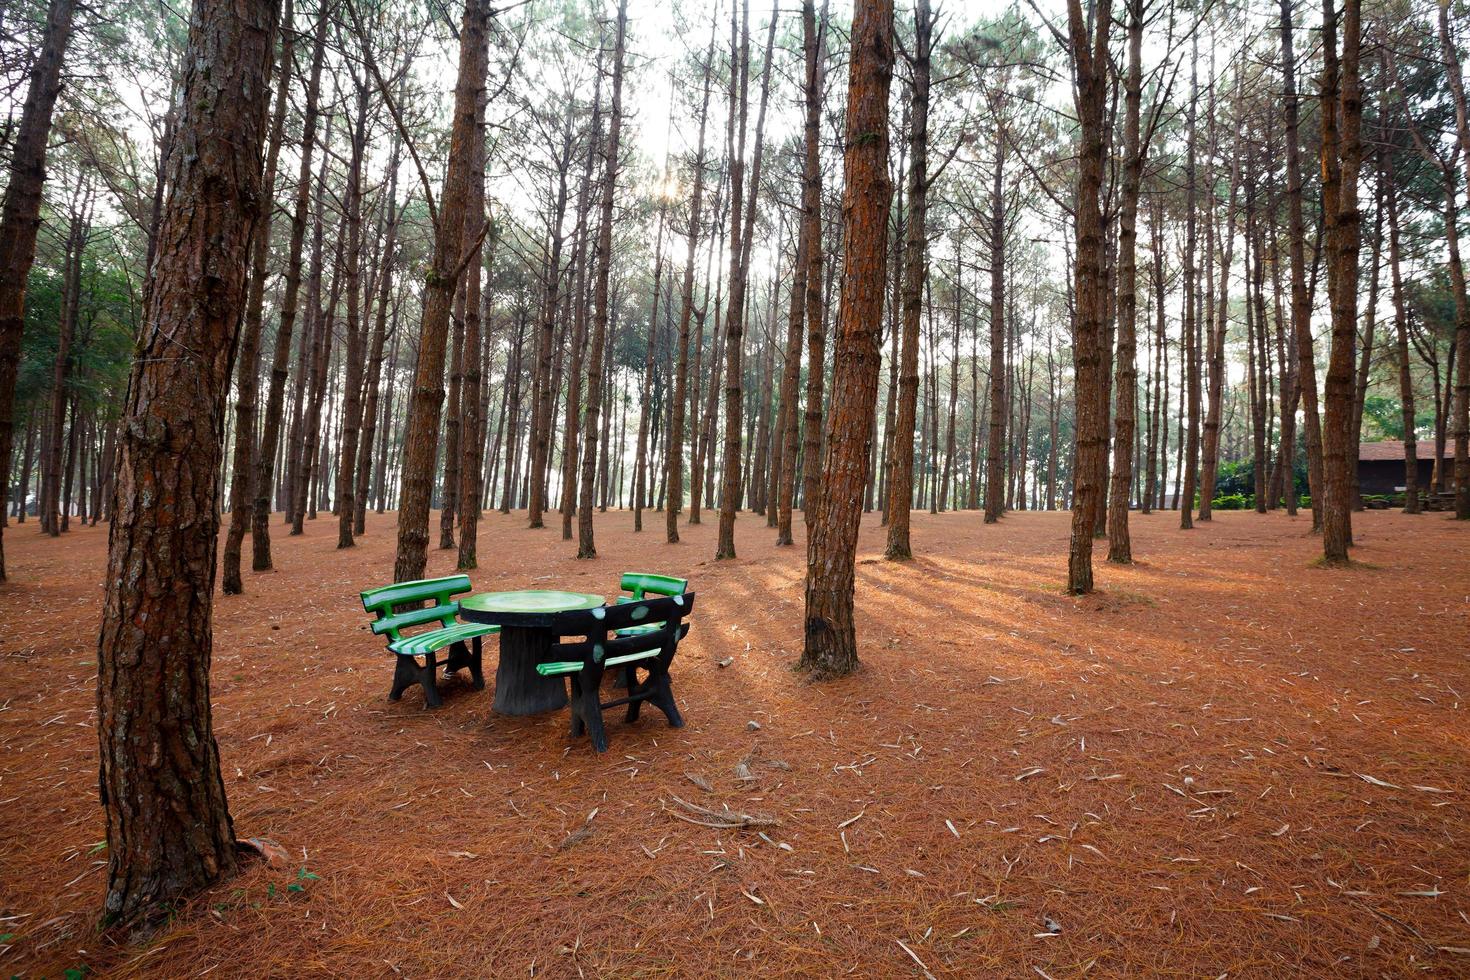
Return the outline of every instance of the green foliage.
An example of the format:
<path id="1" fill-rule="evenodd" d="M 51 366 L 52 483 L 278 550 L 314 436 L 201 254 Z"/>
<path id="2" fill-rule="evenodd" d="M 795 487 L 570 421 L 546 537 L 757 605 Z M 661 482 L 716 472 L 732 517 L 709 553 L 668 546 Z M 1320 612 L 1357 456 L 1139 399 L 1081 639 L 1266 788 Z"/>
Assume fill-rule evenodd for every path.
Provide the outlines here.
<path id="1" fill-rule="evenodd" d="M 103 244 L 96 241 L 83 257 L 78 307 L 67 375 L 66 390 L 80 399 L 83 409 L 102 411 L 104 419 L 115 413 L 125 392 L 132 352 L 135 297 L 124 269 L 103 255 Z M 60 335 L 63 284 L 58 261 L 42 264 L 43 255 L 34 267 L 27 286 L 26 318 L 16 396 L 17 415 L 23 417 L 32 407 L 50 400 Z"/>
<path id="2" fill-rule="evenodd" d="M 1254 508 L 1254 497 L 1233 493 L 1214 498 L 1211 503 L 1212 508 L 1216 510 L 1245 510 Z"/>
<path id="3" fill-rule="evenodd" d="M 1253 500 L 1255 490 L 1253 458 L 1223 462 L 1219 463 L 1214 491 L 1217 498 L 1234 494 L 1243 496 Z M 1299 496 L 1308 490 L 1307 468 L 1304 448 L 1299 444 L 1297 448 L 1297 457 L 1293 470 L 1294 482 Z"/>
<path id="4" fill-rule="evenodd" d="M 319 876 L 311 872 L 303 865 L 299 870 L 297 874 L 297 880 L 287 886 L 288 891 L 294 893 L 304 893 L 306 889 L 306 882 L 320 880 Z"/>

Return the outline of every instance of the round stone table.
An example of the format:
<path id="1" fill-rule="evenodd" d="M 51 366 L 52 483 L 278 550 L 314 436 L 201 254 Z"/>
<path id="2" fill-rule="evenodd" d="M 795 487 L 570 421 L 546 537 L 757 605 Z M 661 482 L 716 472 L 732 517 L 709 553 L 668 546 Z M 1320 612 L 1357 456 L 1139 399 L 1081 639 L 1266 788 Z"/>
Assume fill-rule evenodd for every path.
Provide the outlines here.
<path id="1" fill-rule="evenodd" d="M 499 658 L 492 709 L 499 713 L 509 715 L 531 715 L 566 707 L 567 697 L 564 682 L 560 677 L 543 677 L 536 672 L 536 665 L 551 659 L 550 650 L 556 639 L 553 626 L 557 613 L 597 608 L 605 604 L 604 596 L 552 590 L 524 590 L 475 594 L 460 600 L 460 617 L 469 622 L 501 626 Z"/>

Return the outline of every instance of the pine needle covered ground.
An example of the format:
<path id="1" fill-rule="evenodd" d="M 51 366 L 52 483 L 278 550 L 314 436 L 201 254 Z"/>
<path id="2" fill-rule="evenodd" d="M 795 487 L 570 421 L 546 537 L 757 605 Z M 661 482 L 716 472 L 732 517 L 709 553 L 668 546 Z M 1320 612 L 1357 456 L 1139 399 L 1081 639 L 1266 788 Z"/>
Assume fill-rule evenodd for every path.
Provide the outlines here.
<path id="1" fill-rule="evenodd" d="M 1191 533 L 1176 530 L 1176 514 L 1133 518 L 1136 567 L 1098 566 L 1100 593 L 1076 600 L 1061 595 L 1069 515 L 1024 512 L 983 528 L 977 514 L 915 516 L 913 562 L 885 563 L 876 518 L 865 522 L 858 557 L 858 624 L 864 668 L 849 680 L 815 686 L 793 671 L 801 630 L 804 547 L 776 549 L 762 518 L 740 517 L 737 561 L 712 562 L 715 523 L 689 528 L 678 547 L 630 531 L 628 514 L 598 516 L 598 562 L 578 562 L 554 530 L 524 531 L 522 516 L 484 518 L 476 590 L 550 586 L 615 594 L 619 572 L 636 568 L 689 576 L 700 603 L 673 672 L 688 728 L 670 731 L 655 711 L 631 728 L 614 719 L 605 757 L 566 737 L 567 715 L 509 719 L 490 714 L 491 692 L 444 684 L 445 709 L 425 713 L 418 690 L 387 704 L 392 667 L 355 594 L 391 578 L 393 533 L 380 518 L 355 550 L 339 553 L 329 521 L 309 523 L 304 538 L 276 537 L 278 573 L 245 578 L 246 596 L 216 599 L 215 720 L 237 835 L 275 839 L 292 855 L 289 869 L 256 863 L 188 908 L 148 946 L 120 948 L 95 932 L 105 870 L 93 706 L 105 528 L 76 529 L 57 543 L 14 525 L 7 536 L 15 579 L 0 589 L 0 666 L 0 972 L 55 976 L 70 968 L 117 976 L 726 976 L 752 973 L 861 976 L 1358 975 L 1470 972 L 1470 528 L 1436 516 L 1355 515 L 1358 566 L 1342 570 L 1310 567 L 1321 548 L 1303 519 L 1226 512 Z M 453 552 L 433 551 L 429 574 L 452 571 Z"/>

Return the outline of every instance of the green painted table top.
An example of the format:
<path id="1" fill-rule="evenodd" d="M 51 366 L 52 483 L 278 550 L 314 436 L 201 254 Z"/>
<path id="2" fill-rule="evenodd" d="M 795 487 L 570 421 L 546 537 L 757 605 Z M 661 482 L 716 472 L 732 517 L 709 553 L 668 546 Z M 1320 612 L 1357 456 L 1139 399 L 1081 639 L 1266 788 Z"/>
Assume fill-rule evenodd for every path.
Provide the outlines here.
<path id="1" fill-rule="evenodd" d="M 550 613 L 597 608 L 605 604 L 604 596 L 553 590 L 522 590 L 518 591 L 479 593 L 459 600 L 462 610 L 476 612 L 509 613 Z"/>

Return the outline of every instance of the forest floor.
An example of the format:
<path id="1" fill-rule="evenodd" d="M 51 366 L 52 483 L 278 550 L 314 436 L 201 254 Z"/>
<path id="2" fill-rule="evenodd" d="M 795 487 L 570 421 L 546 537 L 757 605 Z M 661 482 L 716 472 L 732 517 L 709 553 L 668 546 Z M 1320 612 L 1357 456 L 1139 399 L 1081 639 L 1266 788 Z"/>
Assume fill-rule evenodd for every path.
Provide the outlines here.
<path id="1" fill-rule="evenodd" d="M 914 516 L 914 562 L 886 563 L 876 515 L 863 523 L 857 583 L 862 671 L 818 686 L 792 670 L 802 635 L 804 547 L 776 549 L 761 517 L 739 517 L 737 561 L 713 562 L 714 523 L 688 529 L 680 546 L 663 545 L 661 513 L 637 536 L 626 512 L 598 516 L 599 561 L 578 563 L 557 530 L 526 531 L 522 514 L 482 522 L 476 590 L 559 587 L 615 595 L 621 570 L 687 575 L 700 600 L 672 674 L 688 727 L 672 731 L 655 710 L 631 727 L 611 718 L 606 756 L 567 738 L 567 715 L 502 718 L 463 680 L 444 685 L 445 708 L 427 713 L 417 688 L 388 704 L 392 662 L 369 629 L 356 593 L 392 577 L 392 517 L 374 517 L 356 550 L 335 551 L 335 522 L 317 520 L 302 538 L 275 537 L 278 573 L 246 576 L 247 596 L 217 598 L 213 682 L 216 730 L 237 835 L 275 839 L 293 855 L 289 870 L 255 863 L 184 911 L 147 946 L 118 946 L 95 931 L 107 863 L 96 790 L 95 647 L 107 532 L 98 526 L 46 541 L 27 523 L 5 533 L 13 581 L 0 588 L 0 971 L 34 977 L 85 968 L 93 976 L 833 976 L 1249 976 L 1470 975 L 1470 528 L 1437 515 L 1356 514 L 1357 567 L 1317 568 L 1308 517 L 1230 513 L 1183 533 L 1173 513 L 1133 517 L 1136 566 L 1098 565 L 1099 593 L 1081 599 L 1062 596 L 1069 515 L 1019 512 L 988 528 L 975 513 Z M 676 820 L 675 799 L 770 816 L 774 825 L 739 832 Z M 454 554 L 433 551 L 429 572 L 449 574 Z"/>

